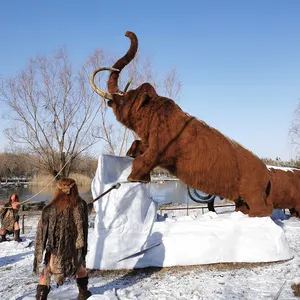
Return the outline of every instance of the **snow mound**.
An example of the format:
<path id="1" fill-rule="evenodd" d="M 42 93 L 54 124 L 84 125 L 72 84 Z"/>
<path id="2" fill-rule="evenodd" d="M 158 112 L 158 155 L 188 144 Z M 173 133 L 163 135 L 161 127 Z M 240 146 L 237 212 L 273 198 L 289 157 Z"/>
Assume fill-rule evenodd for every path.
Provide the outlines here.
<path id="1" fill-rule="evenodd" d="M 293 257 L 282 228 L 274 223 L 270 217 L 258 218 L 250 218 L 240 212 L 222 215 L 211 212 L 197 218 L 185 217 L 171 219 L 167 218 L 157 222 L 157 205 L 151 200 L 148 184 L 134 183 L 126 183 L 127 177 L 131 170 L 132 159 L 127 157 L 118 157 L 106 155 L 101 155 L 99 159 L 97 171 L 92 184 L 92 193 L 95 198 L 116 183 L 120 181 L 121 187 L 117 190 L 113 190 L 94 204 L 96 214 L 94 231 L 89 238 L 89 251 L 87 257 L 87 268 L 102 270 L 140 268 L 152 266 L 162 267 L 230 262 L 266 262 L 286 260 Z"/>

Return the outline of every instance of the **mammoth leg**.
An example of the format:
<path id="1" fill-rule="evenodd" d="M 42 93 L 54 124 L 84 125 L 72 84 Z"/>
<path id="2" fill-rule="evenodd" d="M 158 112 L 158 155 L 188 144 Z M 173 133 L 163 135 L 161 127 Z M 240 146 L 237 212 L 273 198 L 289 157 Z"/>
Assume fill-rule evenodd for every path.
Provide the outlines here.
<path id="1" fill-rule="evenodd" d="M 214 212 L 216 212 L 214 207 L 215 197 L 215 195 L 213 199 L 213 200 L 209 202 L 208 203 L 208 210 Z"/>
<path id="2" fill-rule="evenodd" d="M 235 212 L 240 211 L 245 214 L 249 214 L 249 207 L 247 203 L 243 200 L 240 198 L 238 198 L 235 202 L 235 207 L 236 205 Z"/>
<path id="3" fill-rule="evenodd" d="M 292 213 L 293 212 L 296 217 L 300 218 L 300 204 L 297 203 L 295 207 L 295 208 L 290 209 L 291 215 Z"/>
<path id="4" fill-rule="evenodd" d="M 249 216 L 252 217 L 259 217 L 270 216 L 272 213 L 272 209 L 266 205 L 266 195 L 264 191 L 256 191 L 258 192 L 253 192 L 250 194 L 243 196 L 243 197 L 248 205 L 249 209 Z"/>
<path id="5" fill-rule="evenodd" d="M 293 217 L 298 217 L 299 215 L 295 208 L 290 208 L 289 211 L 290 211 L 290 215 Z"/>
<path id="6" fill-rule="evenodd" d="M 128 177 L 128 181 L 135 182 L 142 182 L 146 183 L 150 182 L 150 173 L 157 164 L 158 166 L 158 153 L 148 148 L 142 155 L 134 159 L 132 166 L 132 170 L 130 175 Z"/>
<path id="7" fill-rule="evenodd" d="M 147 149 L 148 147 L 143 144 L 141 140 L 135 140 L 132 144 L 128 151 L 127 150 L 126 156 L 132 157 L 135 158 L 142 155 Z"/>
<path id="8" fill-rule="evenodd" d="M 258 217 L 271 216 L 273 209 L 273 205 L 268 198 L 270 191 L 270 182 L 268 177 L 262 178 L 262 176 L 257 178 L 253 176 L 249 177 L 245 177 L 240 180 L 240 188 L 239 197 L 247 203 L 249 207 L 249 217 Z"/>

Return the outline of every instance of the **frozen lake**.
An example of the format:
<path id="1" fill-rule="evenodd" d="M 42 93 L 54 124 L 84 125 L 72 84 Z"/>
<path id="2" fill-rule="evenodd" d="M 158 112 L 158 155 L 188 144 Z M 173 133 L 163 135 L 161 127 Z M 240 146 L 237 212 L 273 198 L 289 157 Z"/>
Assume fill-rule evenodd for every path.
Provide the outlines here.
<path id="1" fill-rule="evenodd" d="M 173 180 L 167 181 L 163 180 L 159 180 L 154 182 L 149 183 L 150 187 L 150 193 L 154 201 L 160 204 L 171 203 L 187 203 L 191 204 L 195 202 L 189 198 L 187 191 L 187 186 L 178 180 Z M 50 187 L 47 188 L 41 192 L 40 192 L 43 188 L 29 185 L 27 188 L 21 187 L 0 188 L 0 202 L 7 201 L 9 197 L 13 193 L 17 193 L 19 196 L 21 201 L 24 201 L 39 193 L 35 198 L 29 202 L 39 202 L 43 201 L 47 202 L 51 200 L 54 193 L 54 188 Z M 85 187 L 79 187 L 79 192 L 82 198 L 86 199 L 84 200 L 92 199 L 92 195 L 91 190 L 89 186 Z M 219 200 L 217 197 L 216 204 Z M 124 184 L 130 184 L 129 182 Z"/>

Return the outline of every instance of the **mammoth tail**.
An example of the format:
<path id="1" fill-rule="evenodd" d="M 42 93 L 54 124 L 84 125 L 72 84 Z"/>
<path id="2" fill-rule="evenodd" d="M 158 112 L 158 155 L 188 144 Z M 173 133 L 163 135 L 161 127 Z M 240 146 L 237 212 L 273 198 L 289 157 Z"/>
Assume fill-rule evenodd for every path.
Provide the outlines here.
<path id="1" fill-rule="evenodd" d="M 138 41 L 137 37 L 133 32 L 127 31 L 125 34 L 131 41 L 130 47 L 126 54 L 116 62 L 113 66 L 113 68 L 115 68 L 119 70 L 120 71 L 112 71 L 109 77 L 107 84 L 108 88 L 108 92 L 112 94 L 114 93 L 118 93 L 119 92 L 118 83 L 119 74 L 124 67 L 130 63 L 135 56 L 137 52 L 138 46 Z"/>

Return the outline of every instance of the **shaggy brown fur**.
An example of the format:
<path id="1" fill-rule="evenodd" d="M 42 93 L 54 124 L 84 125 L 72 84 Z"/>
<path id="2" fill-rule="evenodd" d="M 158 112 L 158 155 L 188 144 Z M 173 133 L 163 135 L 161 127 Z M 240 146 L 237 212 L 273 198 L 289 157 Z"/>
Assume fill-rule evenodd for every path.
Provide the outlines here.
<path id="1" fill-rule="evenodd" d="M 289 209 L 292 215 L 296 216 L 300 210 L 300 178 L 296 170 L 294 171 L 287 171 L 279 169 L 270 168 L 271 181 L 271 185 L 270 196 L 269 198 L 273 205 L 275 209 Z"/>
<path id="2" fill-rule="evenodd" d="M 270 167 L 269 171 L 270 173 L 271 187 L 269 196 L 268 200 L 272 205 L 274 209 L 289 209 L 292 216 L 299 217 L 300 205 L 300 171 L 296 170 L 291 171 L 287 171 Z M 236 211 L 241 211 L 246 214 L 249 212 L 249 208 L 244 201 L 236 202 Z"/>
<path id="3" fill-rule="evenodd" d="M 237 200 L 236 202 L 235 200 L 235 207 L 236 205 L 235 211 L 240 211 L 245 214 L 249 214 L 249 207 L 247 203 L 245 201 L 241 200 Z"/>
<path id="4" fill-rule="evenodd" d="M 128 128 L 134 131 L 142 140 L 133 143 L 127 154 L 135 158 L 133 162 L 132 171 L 128 178 L 129 181 L 150 182 L 150 171 L 158 165 L 167 169 L 190 187 L 198 189 L 208 194 L 212 194 L 235 200 L 242 199 L 248 203 L 250 209 L 249 216 L 267 216 L 272 212 L 265 201 L 269 190 L 269 174 L 267 168 L 259 158 L 236 142 L 226 137 L 214 128 L 182 111 L 178 105 L 172 100 L 158 95 L 152 85 L 146 82 L 136 89 L 121 93 L 118 88 L 117 83 L 120 72 L 112 71 L 108 81 L 108 91 L 113 95 L 113 100 L 109 100 L 108 104 L 113 110 L 118 120 Z M 126 31 L 126 35 L 131 39 L 131 45 L 127 54 L 116 62 L 113 67 L 122 70 L 132 59 L 136 54 L 138 42 L 134 33 Z"/>
<path id="5" fill-rule="evenodd" d="M 68 192 L 64 187 L 69 186 L 76 182 L 72 179 L 64 178 L 58 182 L 58 187 L 56 191 L 54 199 L 43 209 L 41 218 L 39 222 L 35 239 L 34 268 L 34 272 L 38 273 L 39 266 L 42 262 L 44 249 L 46 251 L 44 264 L 46 268 L 43 270 L 48 281 L 53 271 L 54 280 L 59 284 L 63 284 L 66 277 L 74 276 L 82 264 L 85 265 L 85 258 L 87 251 L 88 217 L 87 212 L 87 205 L 85 201 L 79 197 L 78 193 L 77 186 L 73 185 Z M 59 185 L 61 182 L 61 188 Z"/>

